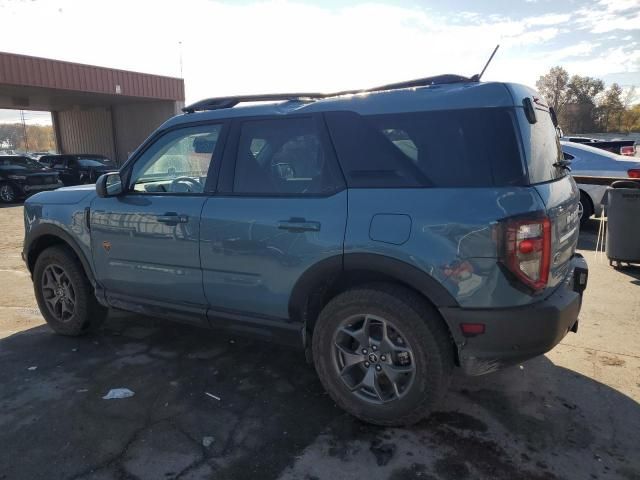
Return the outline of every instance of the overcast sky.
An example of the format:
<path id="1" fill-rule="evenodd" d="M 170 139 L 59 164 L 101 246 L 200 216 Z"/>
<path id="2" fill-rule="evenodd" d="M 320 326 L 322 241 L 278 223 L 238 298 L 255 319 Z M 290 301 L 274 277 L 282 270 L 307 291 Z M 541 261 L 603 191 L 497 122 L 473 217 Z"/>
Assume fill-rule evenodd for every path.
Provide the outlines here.
<path id="1" fill-rule="evenodd" d="M 4 51 L 179 77 L 181 41 L 187 103 L 205 97 L 229 94 L 311 90 L 327 91 L 368 86 L 442 73 L 477 74 L 497 42 L 502 46 L 484 79 L 514 81 L 531 85 L 554 65 L 563 65 L 570 73 L 600 77 L 608 84 L 615 81 L 625 85 L 640 84 L 640 2 L 636 0 L 499 0 L 477 1 L 452 0 L 416 1 L 247 1 L 177 0 L 171 1 L 115 0 L 0 0 L 0 51 Z"/>

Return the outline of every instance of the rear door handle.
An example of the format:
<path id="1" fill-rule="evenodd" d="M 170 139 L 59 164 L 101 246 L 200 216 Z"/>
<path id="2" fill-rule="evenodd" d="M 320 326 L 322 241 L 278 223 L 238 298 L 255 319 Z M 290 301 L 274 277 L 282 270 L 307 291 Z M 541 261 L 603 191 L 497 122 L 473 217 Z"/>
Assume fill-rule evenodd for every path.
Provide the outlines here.
<path id="1" fill-rule="evenodd" d="M 289 219 L 291 220 L 282 221 L 278 222 L 278 228 L 283 230 L 287 230 L 291 232 L 320 231 L 321 227 L 320 222 L 308 221 L 304 219 Z"/>
<path id="2" fill-rule="evenodd" d="M 157 215 L 156 220 L 161 223 L 177 225 L 179 223 L 188 223 L 188 216 L 182 214 L 180 215 L 175 212 L 168 212 L 163 215 Z"/>

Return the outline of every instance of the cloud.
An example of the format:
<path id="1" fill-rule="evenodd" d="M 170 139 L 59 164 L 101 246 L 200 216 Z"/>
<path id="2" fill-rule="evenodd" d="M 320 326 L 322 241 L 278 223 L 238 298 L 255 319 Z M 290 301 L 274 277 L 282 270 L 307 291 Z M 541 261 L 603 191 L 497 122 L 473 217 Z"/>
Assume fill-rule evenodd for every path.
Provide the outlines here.
<path id="1" fill-rule="evenodd" d="M 187 101 L 218 95 L 303 90 L 327 91 L 363 87 L 448 72 L 470 75 L 479 71 L 496 44 L 501 43 L 501 49 L 486 75 L 486 79 L 513 80 L 531 84 L 557 62 L 589 60 L 598 42 L 588 30 L 596 27 L 586 13 L 550 13 L 519 18 L 468 11 L 459 12 L 373 3 L 324 7 L 300 1 L 260 0 L 231 3 L 211 0 L 176 2 L 114 0 L 102 1 L 58 0 L 54 2 L 10 2 L 0 0 L 0 16 L 3 20 L 3 49 L 14 52 L 172 76 L 179 75 L 179 41 L 182 45 Z M 623 65 L 637 70 L 639 66 L 615 56 L 604 62 L 609 72 L 622 71 Z M 597 4 L 597 9 L 614 18 L 620 17 L 621 0 Z M 561 43 L 580 18 L 580 41 Z M 57 32 L 51 35 L 52 24 Z"/>
<path id="2" fill-rule="evenodd" d="M 539 26 L 548 26 L 562 24 L 567 23 L 571 18 L 572 14 L 555 14 L 551 13 L 553 14 L 548 14 L 527 18 L 523 21 L 528 25 Z"/>

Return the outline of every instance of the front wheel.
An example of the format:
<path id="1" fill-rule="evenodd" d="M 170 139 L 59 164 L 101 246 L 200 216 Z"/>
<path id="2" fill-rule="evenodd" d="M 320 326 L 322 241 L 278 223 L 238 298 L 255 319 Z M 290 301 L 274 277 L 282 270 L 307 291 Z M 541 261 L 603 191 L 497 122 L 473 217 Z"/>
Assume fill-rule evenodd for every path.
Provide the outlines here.
<path id="1" fill-rule="evenodd" d="M 69 249 L 63 246 L 53 246 L 45 250 L 38 256 L 33 273 L 33 279 L 35 295 L 42 315 L 52 329 L 59 334 L 73 336 L 84 334 L 91 328 L 99 326 L 106 317 L 108 310 L 99 304 L 94 295 L 90 284 L 79 261 Z"/>
<path id="2" fill-rule="evenodd" d="M 335 402 L 346 411 L 366 422 L 384 426 L 408 425 L 426 418 L 446 390 L 453 365 L 453 347 L 438 312 L 419 296 L 403 288 L 390 285 L 373 285 L 347 291 L 330 301 L 320 314 L 313 336 L 313 354 L 315 366 L 322 383 Z"/>
<path id="3" fill-rule="evenodd" d="M 0 183 L 0 201 L 7 204 L 12 203 L 16 200 L 16 193 L 14 188 L 11 184 L 7 183 Z"/>

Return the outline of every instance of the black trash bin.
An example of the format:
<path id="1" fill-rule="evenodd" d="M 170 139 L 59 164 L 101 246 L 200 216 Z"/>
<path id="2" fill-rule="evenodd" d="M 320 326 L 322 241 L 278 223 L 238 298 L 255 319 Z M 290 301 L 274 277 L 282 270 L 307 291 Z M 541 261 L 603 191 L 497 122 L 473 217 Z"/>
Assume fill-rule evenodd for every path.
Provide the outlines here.
<path id="1" fill-rule="evenodd" d="M 607 219 L 606 244 L 606 253 L 611 266 L 615 263 L 618 267 L 622 263 L 640 263 L 640 182 L 628 181 L 615 181 L 608 190 L 604 201 L 606 205 Z"/>

